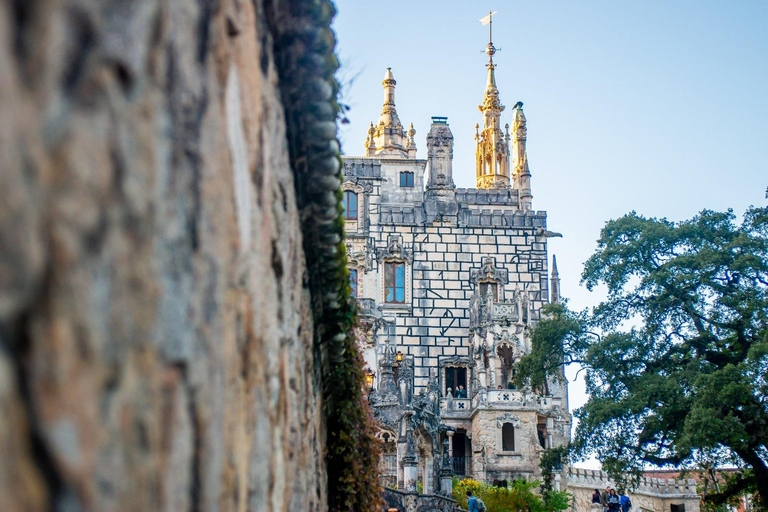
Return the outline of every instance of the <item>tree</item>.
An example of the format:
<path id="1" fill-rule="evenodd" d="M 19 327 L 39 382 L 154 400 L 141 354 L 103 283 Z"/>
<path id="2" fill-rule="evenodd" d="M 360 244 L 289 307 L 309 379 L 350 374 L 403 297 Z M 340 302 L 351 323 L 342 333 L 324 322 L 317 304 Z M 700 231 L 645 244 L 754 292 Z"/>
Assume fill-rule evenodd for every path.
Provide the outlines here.
<path id="1" fill-rule="evenodd" d="M 735 495 L 750 491 L 765 508 L 768 498 L 768 209 L 751 207 L 739 226 L 733 212 L 703 211 L 691 220 L 675 223 L 665 219 L 645 218 L 633 213 L 607 223 L 601 233 L 596 252 L 587 261 L 581 278 L 589 290 L 604 284 L 608 297 L 590 312 L 574 312 L 559 304 L 550 305 L 532 334 L 532 352 L 518 365 L 518 384 L 542 385 L 547 375 L 557 375 L 564 364 L 579 363 L 585 371 L 585 380 L 590 399 L 576 414 L 579 421 L 571 449 L 575 457 L 597 456 L 606 471 L 621 481 L 651 465 L 701 469 L 728 466 L 741 468 L 737 475 L 704 497 L 711 504 L 723 503 Z"/>

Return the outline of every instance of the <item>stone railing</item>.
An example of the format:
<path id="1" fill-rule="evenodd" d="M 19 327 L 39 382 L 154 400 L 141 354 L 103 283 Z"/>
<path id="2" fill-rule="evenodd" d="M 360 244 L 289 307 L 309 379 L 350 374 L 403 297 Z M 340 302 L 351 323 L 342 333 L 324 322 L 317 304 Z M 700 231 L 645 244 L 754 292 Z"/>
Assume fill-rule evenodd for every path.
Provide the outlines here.
<path id="1" fill-rule="evenodd" d="M 494 405 L 507 405 L 521 407 L 531 407 L 545 409 L 551 409 L 564 406 L 564 399 L 560 397 L 542 396 L 537 395 L 529 391 L 502 389 L 488 390 L 477 393 L 472 400 L 472 407 L 473 409 L 485 404 Z"/>
<path id="2" fill-rule="evenodd" d="M 465 413 L 469 414 L 474 410 L 482 406 L 497 406 L 523 407 L 549 410 L 564 406 L 564 399 L 559 397 L 540 396 L 528 391 L 501 389 L 503 390 L 488 390 L 478 392 L 472 399 L 456 398 L 449 396 L 440 399 L 440 406 L 441 414 L 454 415 Z"/>
<path id="3" fill-rule="evenodd" d="M 440 409 L 442 414 L 463 413 L 470 413 L 472 409 L 472 401 L 465 398 L 456 398 L 448 397 L 440 399 Z"/>
<path id="4" fill-rule="evenodd" d="M 436 512 L 461 512 L 462 509 L 458 506 L 456 501 L 451 498 L 435 494 L 429 494 L 425 495 L 413 493 L 404 492 L 400 490 L 384 487 L 382 490 L 382 496 L 385 503 L 385 510 L 393 508 L 401 512 L 433 511 Z"/>

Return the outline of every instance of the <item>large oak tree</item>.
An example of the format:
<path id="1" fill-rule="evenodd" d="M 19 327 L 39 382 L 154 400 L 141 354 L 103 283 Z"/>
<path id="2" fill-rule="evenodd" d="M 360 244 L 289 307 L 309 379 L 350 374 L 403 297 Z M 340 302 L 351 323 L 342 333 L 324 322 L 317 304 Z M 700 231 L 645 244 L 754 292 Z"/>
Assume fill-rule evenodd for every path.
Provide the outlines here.
<path id="1" fill-rule="evenodd" d="M 768 208 L 750 208 L 739 225 L 733 212 L 704 211 L 691 220 L 677 223 L 664 219 L 644 218 L 634 212 L 605 224 L 595 254 L 586 262 L 581 280 L 590 289 L 604 285 L 607 289 L 607 298 L 590 312 L 574 313 L 562 305 L 551 305 L 533 333 L 533 352 L 522 361 L 517 373 L 520 384 L 542 385 L 547 375 L 558 375 L 563 364 L 578 363 L 584 368 L 589 401 L 575 413 L 579 420 L 572 447 L 576 456 L 596 455 L 612 475 L 639 473 L 650 465 L 695 468 L 740 468 L 734 478 L 705 497 L 711 503 L 723 503 L 728 497 L 747 492 L 755 493 L 763 507 L 768 503 Z"/>

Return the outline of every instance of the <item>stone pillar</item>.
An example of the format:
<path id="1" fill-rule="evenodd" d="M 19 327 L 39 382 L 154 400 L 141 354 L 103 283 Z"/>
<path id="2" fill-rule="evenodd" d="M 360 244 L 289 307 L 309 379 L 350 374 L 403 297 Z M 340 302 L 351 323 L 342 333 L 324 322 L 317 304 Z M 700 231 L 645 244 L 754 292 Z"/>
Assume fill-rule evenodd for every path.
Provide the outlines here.
<path id="1" fill-rule="evenodd" d="M 433 473 L 434 469 L 433 462 L 433 457 L 431 454 L 424 457 L 422 481 L 423 481 L 423 494 L 429 494 L 433 493 Z"/>
<path id="2" fill-rule="evenodd" d="M 452 497 L 452 475 L 450 470 L 443 469 L 441 472 L 440 483 L 441 481 L 441 490 L 442 494 L 448 497 Z"/>
<path id="3" fill-rule="evenodd" d="M 498 364 L 498 357 L 494 354 L 489 354 L 489 367 L 488 371 L 489 375 L 489 383 L 490 389 L 496 389 L 497 376 Z"/>
<path id="4" fill-rule="evenodd" d="M 444 439 L 443 444 L 443 455 L 442 466 L 440 470 L 440 489 L 442 494 L 448 497 L 452 497 L 452 476 L 453 472 L 452 467 L 452 438 L 453 432 L 448 430 L 448 438 Z"/>
<path id="5" fill-rule="evenodd" d="M 417 491 L 418 468 L 415 455 L 408 455 L 403 458 L 403 468 L 404 490 L 405 492 L 416 493 Z"/>

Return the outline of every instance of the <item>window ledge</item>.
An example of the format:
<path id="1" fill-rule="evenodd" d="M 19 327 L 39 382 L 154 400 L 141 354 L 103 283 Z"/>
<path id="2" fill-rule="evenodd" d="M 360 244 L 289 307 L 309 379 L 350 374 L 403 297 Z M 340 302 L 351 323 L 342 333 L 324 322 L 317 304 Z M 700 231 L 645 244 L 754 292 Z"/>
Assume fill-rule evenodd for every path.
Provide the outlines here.
<path id="1" fill-rule="evenodd" d="M 383 303 L 379 305 L 379 310 L 403 311 L 412 312 L 413 308 L 410 304 L 399 304 L 387 303 Z"/>

